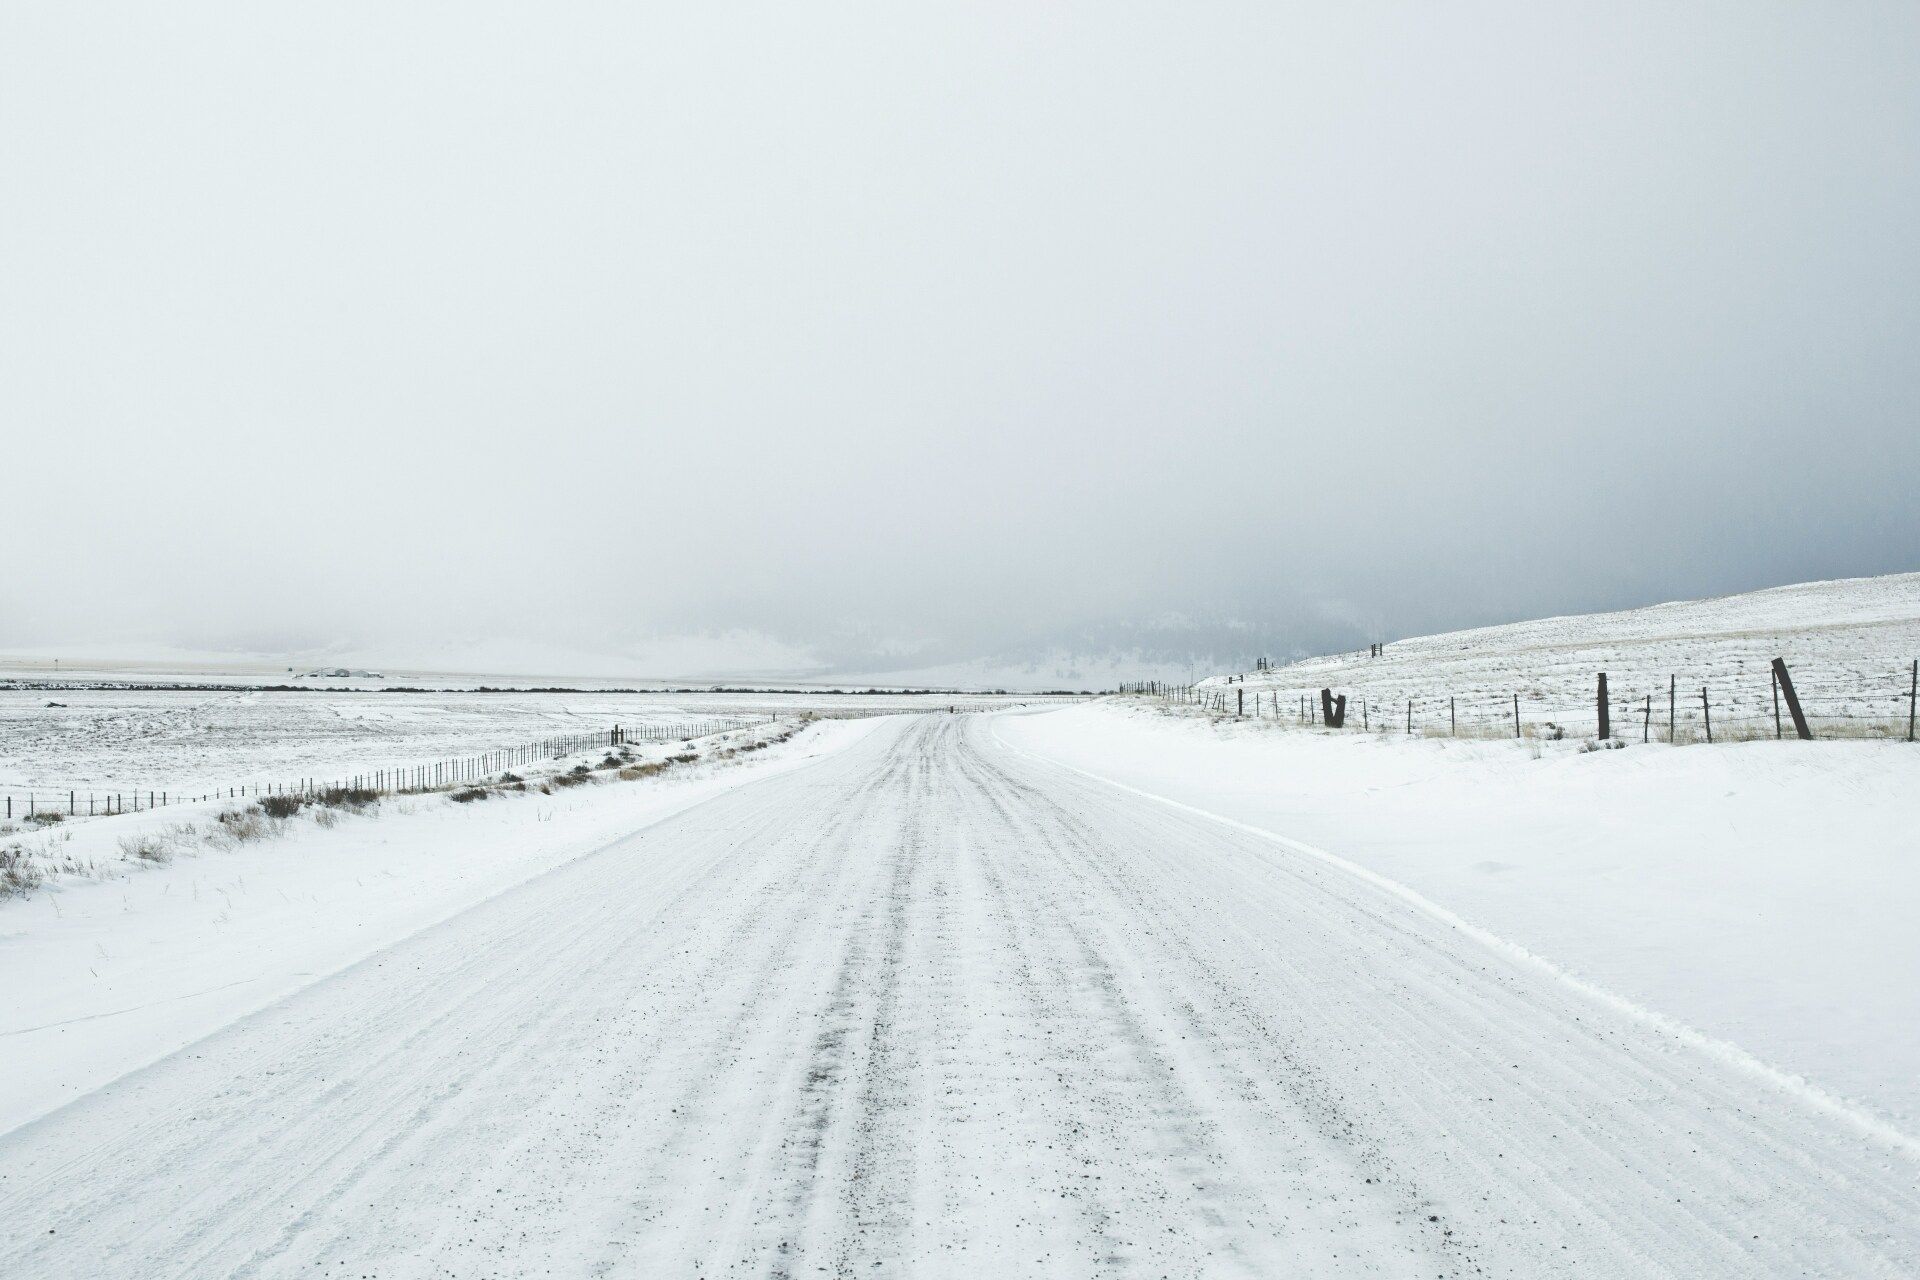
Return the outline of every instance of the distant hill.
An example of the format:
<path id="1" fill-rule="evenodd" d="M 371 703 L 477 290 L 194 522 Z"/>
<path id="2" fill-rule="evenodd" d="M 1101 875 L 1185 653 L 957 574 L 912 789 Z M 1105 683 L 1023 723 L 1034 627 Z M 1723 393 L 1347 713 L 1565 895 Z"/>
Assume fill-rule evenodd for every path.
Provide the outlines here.
<path id="1" fill-rule="evenodd" d="M 1597 673 L 1608 673 L 1617 736 L 1623 712 L 1654 712 L 1654 724 L 1664 723 L 1670 688 L 1684 727 L 1698 710 L 1701 687 L 1709 689 L 1715 717 L 1731 733 L 1772 732 L 1772 658 L 1785 658 L 1808 712 L 1836 727 L 1865 718 L 1906 720 L 1914 660 L 1920 657 L 1920 572 L 1799 584 L 1709 599 L 1666 603 L 1630 610 L 1527 621 L 1387 642 L 1377 658 L 1365 649 L 1207 679 L 1201 687 L 1243 689 L 1248 696 L 1277 697 L 1282 714 L 1325 686 L 1347 694 L 1356 707 L 1365 698 L 1367 721 L 1404 724 L 1410 701 L 1416 730 L 1432 730 L 1449 712 L 1478 721 L 1510 718 L 1516 693 L 1529 722 L 1559 713 L 1570 726 L 1592 726 Z"/>

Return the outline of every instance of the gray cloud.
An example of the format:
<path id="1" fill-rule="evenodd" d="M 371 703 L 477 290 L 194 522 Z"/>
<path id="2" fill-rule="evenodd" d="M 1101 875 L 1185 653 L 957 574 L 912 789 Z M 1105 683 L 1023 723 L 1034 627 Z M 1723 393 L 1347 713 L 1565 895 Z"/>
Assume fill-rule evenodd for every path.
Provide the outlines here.
<path id="1" fill-rule="evenodd" d="M 16 6 L 0 32 L 0 420 L 5 422 L 7 582 L 0 645 L 150 640 L 206 648 L 463 644 L 636 653 L 669 637 L 744 636 L 735 666 L 797 663 L 871 671 L 1065 648 L 1162 656 L 1281 654 L 1456 625 L 1916 566 L 1920 527 L 1909 456 L 1920 405 L 1920 14 L 1909 5 L 1831 7 L 1198 5 L 1154 12 L 1109 6 L 252 6 Z"/>

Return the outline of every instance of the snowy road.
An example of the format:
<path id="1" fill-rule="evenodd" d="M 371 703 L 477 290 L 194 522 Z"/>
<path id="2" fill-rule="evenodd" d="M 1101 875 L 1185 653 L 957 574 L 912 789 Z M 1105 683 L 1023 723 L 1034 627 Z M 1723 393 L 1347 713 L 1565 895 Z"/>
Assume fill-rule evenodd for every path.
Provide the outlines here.
<path id="1" fill-rule="evenodd" d="M 1737 1276 L 1920 1274 L 1920 1165 L 1907 1150 L 1479 943 L 1377 886 L 1259 838 L 1006 750 L 985 716 L 904 718 L 815 766 L 747 785 L 509 892 L 0 1139 L 0 1274 L 11 1277 L 414 1276 Z"/>

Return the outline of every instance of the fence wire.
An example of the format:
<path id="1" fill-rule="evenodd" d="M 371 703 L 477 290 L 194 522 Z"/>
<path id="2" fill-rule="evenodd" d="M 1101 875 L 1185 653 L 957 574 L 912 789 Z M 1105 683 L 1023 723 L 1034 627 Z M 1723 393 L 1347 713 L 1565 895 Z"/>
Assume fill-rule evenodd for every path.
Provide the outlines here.
<path id="1" fill-rule="evenodd" d="M 1684 744 L 1798 737 L 1791 704 L 1796 696 L 1810 737 L 1915 740 L 1920 710 L 1920 659 L 1877 673 L 1854 670 L 1838 675 L 1789 671 L 1791 695 L 1768 668 L 1699 679 L 1631 673 L 1607 680 L 1605 737 L 1616 740 Z M 1347 698 L 1342 729 L 1430 736 L 1569 738 L 1600 738 L 1601 733 L 1601 671 L 1587 671 L 1588 696 L 1576 702 L 1568 687 L 1570 674 L 1563 667 L 1548 677 L 1514 679 L 1510 689 L 1495 691 L 1483 680 L 1458 693 L 1399 679 L 1371 681 L 1364 688 L 1302 685 L 1241 677 L 1184 686 L 1145 681 L 1122 685 L 1122 692 L 1201 707 L 1217 714 L 1325 728 L 1328 722 L 1321 691 Z"/>
<path id="2" fill-rule="evenodd" d="M 442 790 L 487 780 L 512 769 L 576 754 L 631 744 L 686 741 L 772 722 L 777 716 L 719 717 L 693 721 L 611 728 L 587 733 L 550 736 L 477 754 L 397 765 L 384 765 L 329 777 L 309 776 L 283 780 L 242 782 L 187 791 L 162 787 L 102 790 L 79 784 L 0 785 L 0 815 L 8 819 L 58 815 L 61 819 L 106 816 L 211 800 L 251 798 L 280 794 L 312 795 L 331 789 L 351 789 L 383 794 L 406 794 Z"/>

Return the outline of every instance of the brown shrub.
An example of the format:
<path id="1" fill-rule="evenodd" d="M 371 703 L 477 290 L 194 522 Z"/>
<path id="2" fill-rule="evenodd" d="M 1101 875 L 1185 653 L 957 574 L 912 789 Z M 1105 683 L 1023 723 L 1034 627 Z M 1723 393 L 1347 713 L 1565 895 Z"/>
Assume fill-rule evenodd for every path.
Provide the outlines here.
<path id="1" fill-rule="evenodd" d="M 297 814 L 306 802 L 304 796 L 293 794 L 277 794 L 264 797 L 259 801 L 259 807 L 267 816 L 277 819 L 291 818 Z"/>
<path id="2" fill-rule="evenodd" d="M 361 810 L 377 802 L 380 796 L 373 790 L 355 787 L 331 787 L 318 792 L 314 797 L 315 802 L 328 808 Z"/>

